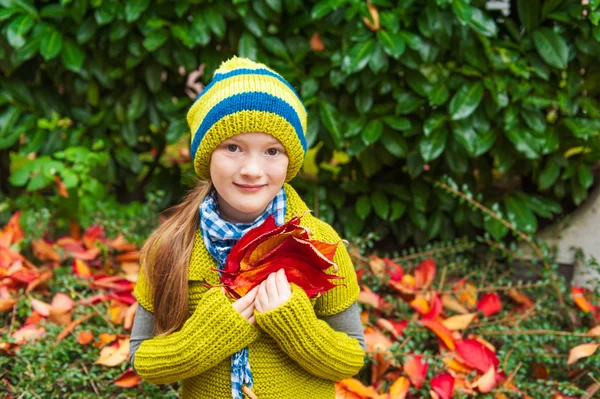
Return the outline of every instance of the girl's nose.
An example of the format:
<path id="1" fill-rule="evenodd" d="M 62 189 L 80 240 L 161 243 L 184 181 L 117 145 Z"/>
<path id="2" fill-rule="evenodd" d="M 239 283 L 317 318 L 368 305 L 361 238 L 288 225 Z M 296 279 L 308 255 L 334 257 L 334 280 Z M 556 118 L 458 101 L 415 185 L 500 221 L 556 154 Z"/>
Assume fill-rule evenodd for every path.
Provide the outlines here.
<path id="1" fill-rule="evenodd" d="M 241 175 L 251 178 L 260 178 L 263 174 L 263 169 L 260 161 L 253 156 L 249 156 L 244 162 L 240 171 Z"/>

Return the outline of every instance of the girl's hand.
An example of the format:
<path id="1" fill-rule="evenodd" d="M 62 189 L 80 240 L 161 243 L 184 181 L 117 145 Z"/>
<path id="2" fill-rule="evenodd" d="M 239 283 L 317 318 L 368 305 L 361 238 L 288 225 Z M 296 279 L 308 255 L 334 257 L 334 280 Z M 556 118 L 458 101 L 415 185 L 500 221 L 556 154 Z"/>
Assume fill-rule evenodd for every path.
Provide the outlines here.
<path id="1" fill-rule="evenodd" d="M 233 308 L 252 324 L 256 325 L 256 321 L 254 315 L 255 303 L 255 299 L 257 295 L 259 286 L 256 286 L 245 295 L 233 303 Z"/>
<path id="2" fill-rule="evenodd" d="M 262 313 L 276 308 L 286 302 L 291 297 L 291 287 L 283 269 L 281 269 L 277 272 L 271 273 L 260 285 L 255 301 L 255 306 L 258 311 Z"/>

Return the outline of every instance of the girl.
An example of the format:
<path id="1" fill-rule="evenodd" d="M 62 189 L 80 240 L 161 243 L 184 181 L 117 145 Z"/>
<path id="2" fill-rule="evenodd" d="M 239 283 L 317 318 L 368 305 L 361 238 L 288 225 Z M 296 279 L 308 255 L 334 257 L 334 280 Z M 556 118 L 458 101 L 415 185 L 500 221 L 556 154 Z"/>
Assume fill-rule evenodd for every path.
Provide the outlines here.
<path id="1" fill-rule="evenodd" d="M 288 183 L 301 167 L 306 151 L 306 110 L 297 94 L 287 81 L 264 65 L 242 58 L 233 57 L 217 69 L 212 81 L 200 94 L 188 112 L 187 119 L 192 133 L 191 152 L 195 170 L 201 179 L 180 205 L 175 206 L 173 215 L 156 229 L 143 246 L 141 256 L 142 268 L 134 293 L 139 303 L 131 335 L 131 361 L 137 374 L 151 383 L 162 384 L 183 380 L 181 398 L 257 398 L 264 399 L 306 398 L 335 398 L 334 382 L 355 375 L 364 363 L 364 336 L 356 301 L 359 289 L 351 260 L 339 237 L 331 226 L 307 213 L 300 222 L 309 229 L 315 239 L 339 244 L 334 259 L 344 280 L 332 280 L 337 286 L 316 299 L 310 299 L 299 286 L 289 283 L 283 270 L 271 274 L 264 282 L 235 302 L 219 286 L 219 272 L 210 269 L 221 269 L 231 248 L 244 233 L 260 224 L 272 213 L 279 225 L 306 211 L 308 207 Z"/>

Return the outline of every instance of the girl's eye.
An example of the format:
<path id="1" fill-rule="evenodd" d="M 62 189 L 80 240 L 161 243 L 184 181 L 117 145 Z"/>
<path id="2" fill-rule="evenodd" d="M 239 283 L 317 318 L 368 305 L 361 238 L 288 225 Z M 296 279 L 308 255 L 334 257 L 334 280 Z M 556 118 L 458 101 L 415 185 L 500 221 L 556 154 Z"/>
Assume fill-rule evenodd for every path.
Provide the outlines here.
<path id="1" fill-rule="evenodd" d="M 274 155 L 272 156 L 279 155 L 277 154 L 281 151 L 279 149 L 275 148 L 272 148 L 268 149 L 269 156 L 270 155 Z"/>
<path id="2" fill-rule="evenodd" d="M 237 150 L 238 146 L 234 144 L 231 144 L 227 145 L 227 147 L 228 151 L 233 152 L 235 152 Z"/>

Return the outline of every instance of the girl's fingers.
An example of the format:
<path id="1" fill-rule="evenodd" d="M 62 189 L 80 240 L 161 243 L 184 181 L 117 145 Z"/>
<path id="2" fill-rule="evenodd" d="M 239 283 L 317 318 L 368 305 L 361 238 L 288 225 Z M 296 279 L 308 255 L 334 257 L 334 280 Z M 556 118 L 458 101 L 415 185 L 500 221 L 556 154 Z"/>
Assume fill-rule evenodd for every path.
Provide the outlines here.
<path id="1" fill-rule="evenodd" d="M 291 292 L 291 288 L 286 276 L 284 269 L 280 269 L 276 274 L 276 283 L 280 296 L 284 296 L 283 295 Z"/>
<path id="2" fill-rule="evenodd" d="M 258 291 L 257 297 L 260 298 L 261 304 L 263 305 L 263 309 L 269 306 L 269 296 L 266 290 L 266 280 L 262 282 Z"/>
<path id="3" fill-rule="evenodd" d="M 254 308 L 254 306 L 252 306 L 245 309 L 241 312 L 241 314 L 244 318 L 248 320 L 249 318 L 253 316 Z"/>
<path id="4" fill-rule="evenodd" d="M 257 298 L 254 303 L 257 310 L 262 313 L 263 312 L 263 308 L 261 302 L 260 303 L 260 298 L 257 297 Z"/>
<path id="5" fill-rule="evenodd" d="M 277 288 L 276 277 L 277 273 L 270 273 L 266 281 L 266 284 L 267 292 L 270 298 L 274 298 L 275 299 L 279 297 L 278 286 Z"/>
<path id="6" fill-rule="evenodd" d="M 248 319 L 248 323 L 249 321 L 250 323 L 255 325 L 256 324 L 256 320 L 254 315 L 253 315 Z"/>
<path id="7" fill-rule="evenodd" d="M 258 291 L 257 287 L 255 287 L 238 300 L 237 302 L 241 308 L 245 308 L 253 303 L 255 298 Z"/>

